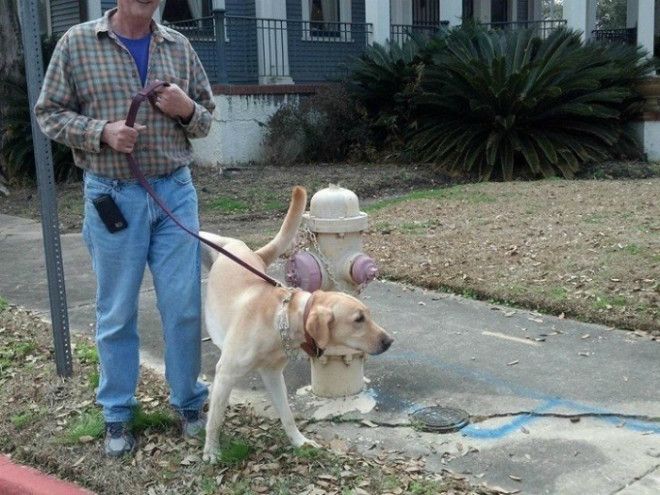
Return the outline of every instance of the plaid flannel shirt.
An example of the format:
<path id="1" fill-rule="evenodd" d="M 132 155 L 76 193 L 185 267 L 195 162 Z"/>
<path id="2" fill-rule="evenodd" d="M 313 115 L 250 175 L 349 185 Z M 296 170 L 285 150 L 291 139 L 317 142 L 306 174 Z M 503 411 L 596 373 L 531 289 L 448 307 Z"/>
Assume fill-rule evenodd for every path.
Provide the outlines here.
<path id="1" fill-rule="evenodd" d="M 100 19 L 73 26 L 59 41 L 51 59 L 35 110 L 36 117 L 44 133 L 50 138 L 72 148 L 76 165 L 99 175 L 119 179 L 130 178 L 131 174 L 124 155 L 101 143 L 101 134 L 106 123 L 125 119 L 132 98 L 142 87 L 136 64 L 132 56 L 111 29 L 110 20 L 116 9 L 111 9 Z M 136 122 L 148 126 L 140 134 L 133 152 L 145 175 L 150 176 L 169 173 L 178 168 L 192 163 L 192 151 L 189 139 L 207 136 L 212 122 L 212 113 L 215 106 L 210 85 L 202 64 L 187 39 L 176 31 L 153 22 L 147 77 L 147 82 L 157 80 L 175 83 L 183 89 L 195 103 L 194 115 L 187 124 L 167 116 L 146 103 L 140 107 Z"/>

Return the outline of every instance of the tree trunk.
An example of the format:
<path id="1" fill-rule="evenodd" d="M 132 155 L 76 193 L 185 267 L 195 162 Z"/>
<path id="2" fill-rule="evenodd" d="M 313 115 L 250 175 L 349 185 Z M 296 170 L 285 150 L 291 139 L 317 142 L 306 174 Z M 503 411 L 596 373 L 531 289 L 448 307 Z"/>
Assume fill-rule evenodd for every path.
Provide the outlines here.
<path id="1" fill-rule="evenodd" d="M 20 75 L 23 62 L 23 53 L 21 33 L 17 8 L 17 0 L 0 0 L 0 53 L 3 55 L 0 58 L 0 74 L 4 77 L 8 76 L 12 78 Z"/>
<path id="2" fill-rule="evenodd" d="M 17 0 L 0 0 L 0 55 L 0 78 L 5 79 L 16 80 L 22 77 L 23 71 L 23 51 L 21 33 L 18 15 L 17 4 Z M 6 188 L 3 186 L 4 164 L 0 157 L 0 194 L 7 194 Z M 2 123 L 5 110 L 1 102 L 4 98 L 0 89 L 0 130 L 3 126 Z"/>

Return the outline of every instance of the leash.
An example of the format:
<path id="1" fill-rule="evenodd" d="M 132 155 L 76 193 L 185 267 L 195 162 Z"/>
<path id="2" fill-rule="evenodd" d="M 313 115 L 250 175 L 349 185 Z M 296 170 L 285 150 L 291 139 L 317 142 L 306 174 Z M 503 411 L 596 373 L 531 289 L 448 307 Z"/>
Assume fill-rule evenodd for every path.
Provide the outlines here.
<path id="1" fill-rule="evenodd" d="M 132 153 L 128 153 L 126 157 L 131 172 L 148 193 L 172 221 L 187 233 L 230 259 L 275 287 L 284 287 L 282 283 L 248 264 L 222 247 L 211 241 L 202 237 L 181 223 L 155 192 L 153 188 L 144 175 Z M 157 90 L 170 84 L 162 81 L 154 81 L 137 93 L 132 99 L 125 123 L 129 127 L 134 127 L 136 117 L 140 106 L 143 102 L 148 100 L 152 106 L 155 106 L 154 98 Z M 323 349 L 319 348 L 313 338 L 304 330 L 305 340 L 300 347 L 311 357 L 320 357 L 323 353 Z M 312 294 L 308 300 L 304 310 L 303 321 L 303 330 L 305 329 L 307 317 L 311 306 Z"/>
<path id="2" fill-rule="evenodd" d="M 140 168 L 133 154 L 126 154 L 128 164 L 132 174 L 147 191 L 154 200 L 173 221 L 182 229 L 197 239 L 229 258 L 275 287 L 283 287 L 282 283 L 248 264 L 225 249 L 209 240 L 202 237 L 182 224 L 158 196 L 151 185 L 147 180 Z M 143 102 L 147 100 L 154 106 L 155 91 L 170 84 L 160 81 L 156 81 L 151 83 L 136 94 L 133 98 L 125 122 L 128 127 L 134 127 L 135 121 L 139 107 Z"/>

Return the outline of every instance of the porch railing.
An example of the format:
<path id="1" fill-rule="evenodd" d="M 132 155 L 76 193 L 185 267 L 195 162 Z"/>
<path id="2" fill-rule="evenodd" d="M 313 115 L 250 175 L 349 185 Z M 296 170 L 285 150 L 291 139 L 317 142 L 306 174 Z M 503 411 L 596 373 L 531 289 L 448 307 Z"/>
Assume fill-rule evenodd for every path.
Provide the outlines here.
<path id="1" fill-rule="evenodd" d="M 448 28 L 450 22 L 446 21 L 441 21 L 439 22 L 427 22 L 410 25 L 400 24 L 392 24 L 390 27 L 390 40 L 399 44 L 402 44 L 410 39 L 413 35 L 432 36 L 439 32 L 440 30 Z"/>
<path id="2" fill-rule="evenodd" d="M 224 37 L 224 34 L 216 33 L 217 29 L 216 19 L 212 16 L 207 17 L 197 18 L 188 20 L 166 23 L 167 26 L 178 31 L 188 38 L 198 55 L 211 82 L 216 83 L 224 80 L 221 58 L 218 54 L 219 50 L 218 42 L 220 37 Z"/>
<path id="3" fill-rule="evenodd" d="M 489 29 L 494 30 L 505 30 L 528 29 L 533 30 L 536 35 L 542 39 L 546 38 L 555 30 L 566 27 L 567 21 L 562 19 L 560 20 L 536 20 L 524 21 L 502 22 L 481 23 L 481 25 L 485 26 Z"/>
<path id="4" fill-rule="evenodd" d="M 212 82 L 244 83 L 320 82 L 339 78 L 347 72 L 347 66 L 352 57 L 360 55 L 372 38 L 372 25 L 367 23 L 317 22 L 219 15 L 168 24 L 189 38 L 203 63 Z"/>
<path id="5" fill-rule="evenodd" d="M 493 30 L 533 29 L 536 35 L 544 39 L 553 31 L 566 26 L 567 20 L 541 20 L 537 21 L 496 22 L 479 24 Z M 431 22 L 411 25 L 395 24 L 391 25 L 390 36 L 391 40 L 400 44 L 411 38 L 413 34 L 431 36 L 448 27 L 448 21 L 442 21 L 440 22 Z"/>
<path id="6" fill-rule="evenodd" d="M 630 44 L 634 45 L 637 44 L 637 28 L 624 28 L 620 29 L 598 29 L 592 31 L 592 38 L 595 40 L 600 41 Z"/>

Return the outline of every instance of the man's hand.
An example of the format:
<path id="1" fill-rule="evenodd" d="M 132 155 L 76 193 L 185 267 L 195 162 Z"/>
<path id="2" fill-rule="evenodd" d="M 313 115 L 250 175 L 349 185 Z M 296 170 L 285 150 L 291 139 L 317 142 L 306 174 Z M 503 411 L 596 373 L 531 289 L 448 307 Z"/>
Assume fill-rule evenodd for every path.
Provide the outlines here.
<path id="1" fill-rule="evenodd" d="M 107 144 L 113 149 L 119 152 L 126 153 L 132 153 L 133 149 L 138 137 L 139 132 L 143 131 L 147 127 L 136 123 L 134 128 L 126 125 L 124 120 L 123 120 L 105 124 L 101 137 L 101 141 Z"/>
<path id="2" fill-rule="evenodd" d="M 155 102 L 156 107 L 164 113 L 174 119 L 180 119 L 185 122 L 190 121 L 194 112 L 195 106 L 193 100 L 177 85 L 172 83 L 157 90 L 157 94 Z"/>

